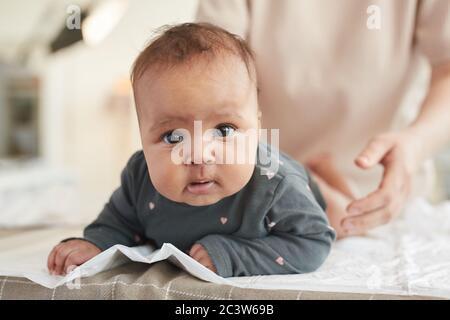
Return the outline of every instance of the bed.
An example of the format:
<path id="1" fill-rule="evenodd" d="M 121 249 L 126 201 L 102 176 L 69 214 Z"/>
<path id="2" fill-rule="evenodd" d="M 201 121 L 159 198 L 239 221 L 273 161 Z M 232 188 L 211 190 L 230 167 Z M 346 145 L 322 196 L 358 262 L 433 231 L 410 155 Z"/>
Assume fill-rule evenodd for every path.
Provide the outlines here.
<path id="1" fill-rule="evenodd" d="M 206 282 L 195 277 L 167 261 L 162 261 L 151 265 L 131 262 L 74 282 L 51 289 L 42 286 L 24 277 L 5 276 L 8 272 L 8 268 L 22 268 L 30 274 L 45 267 L 47 253 L 56 242 L 69 236 L 81 236 L 82 227 L 74 227 L 16 230 L 0 230 L 0 299 L 210 299 L 217 300 L 240 299 L 433 299 L 450 299 L 450 201 L 433 206 L 420 198 L 409 204 L 404 215 L 387 226 L 376 229 L 367 236 L 341 240 L 334 245 L 331 255 L 320 269 L 313 273 L 303 275 L 265 276 L 230 278 L 232 285 Z"/>

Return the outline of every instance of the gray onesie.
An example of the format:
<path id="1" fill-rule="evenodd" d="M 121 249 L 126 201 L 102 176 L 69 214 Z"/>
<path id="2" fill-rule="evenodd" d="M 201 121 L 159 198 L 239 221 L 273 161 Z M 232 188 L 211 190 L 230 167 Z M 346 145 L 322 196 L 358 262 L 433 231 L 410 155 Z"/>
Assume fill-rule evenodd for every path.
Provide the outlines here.
<path id="1" fill-rule="evenodd" d="M 278 274 L 306 273 L 316 270 L 325 260 L 335 239 L 335 232 L 329 225 L 325 212 L 323 200 L 317 187 L 313 182 L 304 167 L 280 151 L 279 156 L 279 168 L 273 175 L 267 174 L 267 168 L 262 165 L 258 157 L 252 177 L 245 187 L 238 192 L 221 200 L 214 204 L 205 206 L 194 206 L 169 200 L 157 192 L 151 182 L 143 152 L 139 151 L 131 157 L 121 176 L 121 185 L 114 192 L 97 219 L 84 229 L 84 239 L 104 250 L 116 244 L 134 246 L 150 243 L 158 247 L 169 242 L 186 253 L 195 242 L 204 245 L 221 277 Z M 268 144 L 260 143 L 258 147 L 271 152 L 272 148 Z"/>

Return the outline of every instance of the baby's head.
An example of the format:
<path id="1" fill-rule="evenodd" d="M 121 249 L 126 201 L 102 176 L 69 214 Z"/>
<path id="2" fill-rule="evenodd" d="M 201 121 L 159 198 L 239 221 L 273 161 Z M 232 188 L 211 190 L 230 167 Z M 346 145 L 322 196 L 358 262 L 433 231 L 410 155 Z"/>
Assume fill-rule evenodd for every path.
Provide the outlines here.
<path id="1" fill-rule="evenodd" d="M 256 73 L 253 55 L 246 43 L 238 37 L 210 24 L 195 24 L 189 23 L 168 28 L 142 51 L 136 60 L 132 72 L 132 81 L 143 148 L 151 181 L 160 194 L 171 200 L 197 206 L 210 205 L 241 190 L 248 182 L 253 174 L 259 136 L 260 114 L 258 106 Z M 246 161 L 238 161 L 239 153 L 244 150 Z M 178 155 L 180 161 L 174 161 L 174 154 Z"/>

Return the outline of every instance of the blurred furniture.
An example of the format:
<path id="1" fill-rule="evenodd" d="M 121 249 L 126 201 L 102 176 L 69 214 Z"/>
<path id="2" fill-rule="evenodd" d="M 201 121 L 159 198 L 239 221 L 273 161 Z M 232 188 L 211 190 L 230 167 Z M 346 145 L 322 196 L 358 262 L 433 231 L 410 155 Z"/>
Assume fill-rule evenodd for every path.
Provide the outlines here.
<path id="1" fill-rule="evenodd" d="M 49 167 L 42 161 L 36 159 L 27 161 L 9 160 L 11 161 L 0 160 L 0 228 L 19 228 L 34 226 L 63 225 L 80 223 L 79 219 L 80 213 L 78 209 L 79 205 L 77 182 L 75 178 L 65 170 Z"/>
<path id="2" fill-rule="evenodd" d="M 39 81 L 38 77 L 21 69 L 9 67 L 6 72 L 0 72 L 0 158 L 34 158 L 38 156 L 40 152 L 39 147 L 40 140 L 39 133 L 39 118 L 40 114 L 39 105 Z"/>

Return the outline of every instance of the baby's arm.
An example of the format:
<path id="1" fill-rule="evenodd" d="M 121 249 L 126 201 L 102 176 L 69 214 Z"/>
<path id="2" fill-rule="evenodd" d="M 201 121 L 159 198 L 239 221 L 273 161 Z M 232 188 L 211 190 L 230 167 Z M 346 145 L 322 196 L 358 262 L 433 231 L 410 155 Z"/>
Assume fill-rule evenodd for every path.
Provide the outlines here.
<path id="1" fill-rule="evenodd" d="M 63 274 L 70 271 L 70 267 L 80 265 L 89 260 L 101 252 L 99 248 L 93 244 L 87 241 L 80 239 L 71 239 L 73 240 L 64 241 L 59 244 L 53 248 L 48 257 L 47 265 L 50 273 L 58 275 Z"/>
<path id="2" fill-rule="evenodd" d="M 114 191 L 108 202 L 96 220 L 89 225 L 84 230 L 84 238 L 94 244 L 103 251 L 116 244 L 121 244 L 127 246 L 134 246 L 139 245 L 144 233 L 142 225 L 138 218 L 136 210 L 136 195 L 138 191 L 136 188 L 136 182 L 133 173 L 136 169 L 136 156 L 139 154 L 135 154 L 129 161 L 126 167 L 122 172 L 121 177 L 121 184 L 119 188 Z"/>
<path id="3" fill-rule="evenodd" d="M 277 274 L 307 273 L 315 270 L 322 264 L 329 253 L 336 233 L 330 228 L 325 214 L 316 201 L 312 193 L 307 187 L 307 182 L 296 176 L 288 176 L 281 182 L 277 189 L 273 204 L 267 215 L 267 224 L 270 231 L 267 237 L 251 239 L 232 235 L 209 235 L 198 241 L 207 251 L 219 275 L 226 277 Z"/>
<path id="4" fill-rule="evenodd" d="M 198 243 L 197 243 L 193 245 L 189 251 L 189 255 L 195 260 L 197 261 L 204 266 L 217 274 L 217 270 L 214 265 L 208 253 L 203 246 Z"/>
<path id="5" fill-rule="evenodd" d="M 138 219 L 135 207 L 135 196 L 133 176 L 131 173 L 137 155 L 137 152 L 130 160 L 121 175 L 121 184 L 119 188 L 115 190 L 110 199 L 96 220 L 85 228 L 83 238 L 72 238 L 64 240 L 53 248 L 48 258 L 48 268 L 51 273 L 62 274 L 66 272 L 68 266 L 81 264 L 88 260 L 102 251 L 116 244 L 122 244 L 128 246 L 133 246 L 138 245 L 143 237 L 143 231 Z"/>

